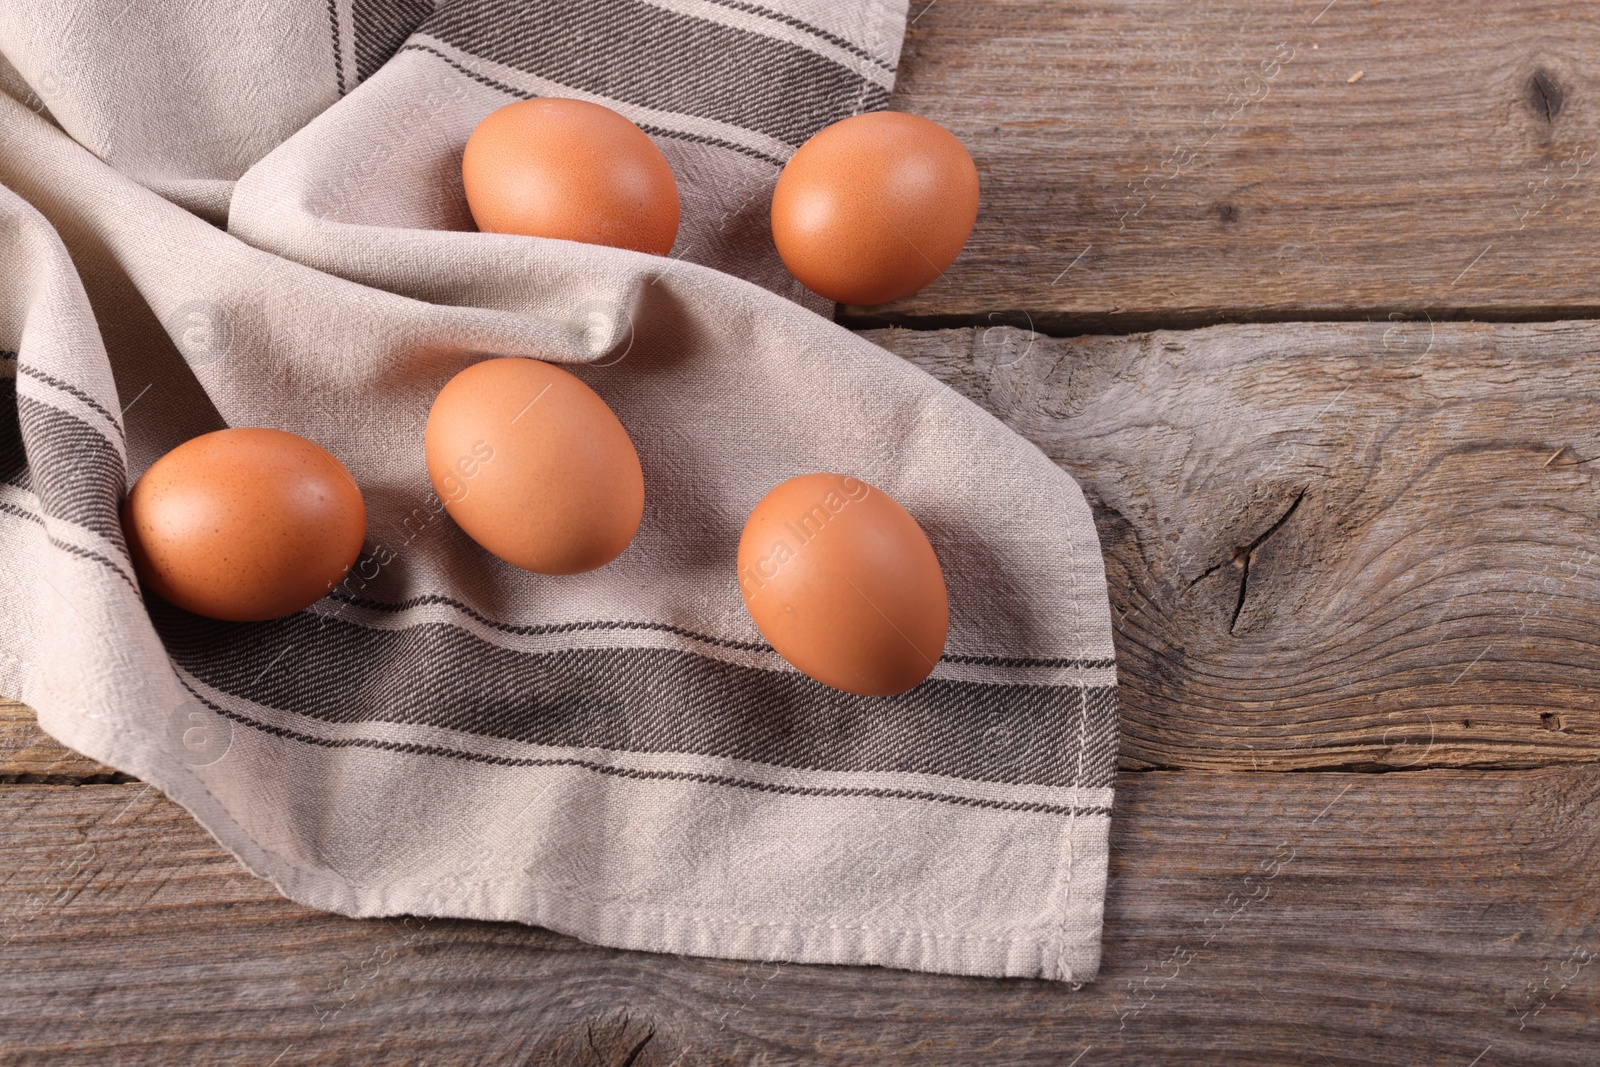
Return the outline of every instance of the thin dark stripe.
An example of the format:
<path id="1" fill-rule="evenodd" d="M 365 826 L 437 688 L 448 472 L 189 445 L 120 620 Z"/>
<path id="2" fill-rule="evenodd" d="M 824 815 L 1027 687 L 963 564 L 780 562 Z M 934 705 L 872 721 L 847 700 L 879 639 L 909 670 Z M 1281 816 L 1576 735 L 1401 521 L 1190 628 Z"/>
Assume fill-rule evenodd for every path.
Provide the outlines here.
<path id="1" fill-rule="evenodd" d="M 723 148 L 782 167 L 785 161 L 750 147 L 721 139 L 662 127 L 651 124 L 641 124 L 640 128 L 648 134 L 673 138 Z M 538 94 L 521 90 L 472 70 L 451 57 L 427 45 L 412 43 L 404 46 L 400 51 L 416 51 L 428 53 L 442 60 L 460 72 L 483 84 L 520 99 L 535 99 Z"/>
<path id="2" fill-rule="evenodd" d="M 71 384 L 32 367 L 19 363 L 17 371 L 72 395 L 103 416 L 121 432 L 120 419 L 81 389 Z"/>
<path id="3" fill-rule="evenodd" d="M 440 746 L 362 738 L 326 739 L 265 723 L 224 708 L 202 696 L 180 678 L 191 695 L 218 714 L 260 732 L 329 749 L 364 748 L 413 755 L 438 756 L 508 767 L 577 767 L 608 776 L 637 780 L 688 781 L 778 794 L 811 797 L 861 797 L 920 800 L 996 810 L 1028 812 L 1069 816 L 1110 816 L 1109 806 L 1070 806 L 1017 801 L 1003 801 L 927 791 L 833 787 L 791 786 L 695 772 L 650 771 L 612 766 L 574 758 L 512 758 L 472 752 Z"/>
<path id="4" fill-rule="evenodd" d="M 539 624 L 511 624 L 489 618 L 461 601 L 439 594 L 424 594 L 396 602 L 386 602 L 334 592 L 329 599 L 362 608 L 396 615 L 424 605 L 445 605 L 460 611 L 485 626 L 513 636 L 534 636 L 579 632 L 642 631 L 670 633 L 710 645 L 743 651 L 770 653 L 774 651 L 768 643 L 739 641 L 715 637 L 674 625 L 640 620 L 600 620 Z M 1048 658 L 945 654 L 939 661 L 957 664 L 1028 668 L 1103 669 L 1115 667 L 1115 659 Z"/>
<path id="5" fill-rule="evenodd" d="M 1063 658 L 1012 657 L 990 655 L 974 655 L 944 654 L 940 661 L 955 664 L 983 665 L 992 666 L 1051 668 L 1089 670 L 1115 667 L 1115 658 L 1097 659 Z"/>
<path id="6" fill-rule="evenodd" d="M 895 73 L 895 68 L 849 40 L 795 17 L 754 4 L 741 2 L 741 0 L 707 0 L 713 4 L 766 18 L 798 29 L 869 61 L 881 69 L 891 74 Z"/>
<path id="7" fill-rule="evenodd" d="M 138 588 L 121 567 L 104 555 L 59 540 L 47 534 L 48 540 L 50 544 L 71 554 L 97 562 L 115 574 L 137 594 Z"/>
<path id="8" fill-rule="evenodd" d="M 336 5 L 336 0 L 327 0 L 327 9 L 329 14 L 332 37 L 332 45 L 338 92 L 341 97 L 346 94 L 346 85 L 342 69 L 341 48 L 341 39 L 338 15 Z"/>
<path id="9" fill-rule="evenodd" d="M 59 540 L 47 532 L 48 543 L 71 554 L 97 562 L 114 573 L 137 592 L 136 588 L 123 569 L 113 561 L 101 554 Z M 0 511 L 14 515 L 41 526 L 45 526 L 43 517 L 19 506 L 0 500 Z"/>
<path id="10" fill-rule="evenodd" d="M 611 0 L 603 6 L 559 0 L 459 0 L 431 15 L 417 30 L 476 56 L 533 73 L 585 92 L 662 111 L 700 117 L 759 132 L 796 147 L 825 125 L 859 111 L 887 107 L 888 91 L 844 65 L 801 46 L 766 35 L 628 0 Z"/>
<path id="11" fill-rule="evenodd" d="M 44 522 L 43 518 L 39 515 L 21 507 L 4 501 L 0 501 L 0 510 L 42 526 Z"/>
<path id="12" fill-rule="evenodd" d="M 736 641 L 712 637 L 670 624 L 642 621 L 612 620 L 580 621 L 545 624 L 510 624 L 490 619 L 462 602 L 440 594 L 425 594 L 394 603 L 389 603 L 335 593 L 328 598 L 360 607 L 388 613 L 400 613 L 419 606 L 437 604 L 453 607 L 488 627 L 511 635 L 528 636 L 593 631 L 635 630 L 671 633 L 716 646 L 745 651 L 772 652 L 771 646 L 764 643 Z"/>

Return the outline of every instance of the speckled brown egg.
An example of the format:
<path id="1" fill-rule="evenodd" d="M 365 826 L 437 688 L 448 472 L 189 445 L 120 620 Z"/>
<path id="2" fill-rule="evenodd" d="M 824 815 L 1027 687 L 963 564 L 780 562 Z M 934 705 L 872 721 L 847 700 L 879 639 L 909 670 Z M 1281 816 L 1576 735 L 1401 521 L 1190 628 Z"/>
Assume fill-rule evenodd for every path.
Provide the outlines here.
<path id="1" fill-rule="evenodd" d="M 673 245 L 679 224 L 680 202 L 672 170 L 663 154 L 639 127 L 608 107 L 580 100 L 545 98 L 514 102 L 491 113 L 472 131 L 461 162 L 465 193 L 474 220 L 481 231 L 565 239 L 665 255 Z"/>
<path id="2" fill-rule="evenodd" d="M 805 674 L 825 684 L 857 695 L 886 696 L 907 691 L 929 676 L 942 653 L 948 632 L 949 610 L 946 587 L 935 552 L 916 520 L 886 493 L 856 478 L 819 472 L 793 478 L 775 487 L 755 506 L 746 524 L 738 548 L 738 580 L 742 597 L 756 627 L 782 657 Z"/>
<path id="3" fill-rule="evenodd" d="M 771 206 L 772 231 L 777 250 L 790 272 L 811 290 L 842 304 L 875 305 L 911 295 L 937 278 L 955 260 L 971 233 L 979 206 L 979 176 L 969 153 L 949 131 L 925 118 L 898 112 L 875 112 L 851 117 L 824 128 L 797 150 L 779 176 Z"/>
<path id="4" fill-rule="evenodd" d="M 611 561 L 629 545 L 642 521 L 645 484 L 639 458 L 624 427 L 601 397 L 574 375 L 553 365 L 524 357 L 485 360 L 461 371 L 444 386 L 433 405 L 425 429 L 424 453 L 429 477 L 449 516 L 478 544 L 502 560 L 529 571 L 557 575 L 589 571 Z"/>
<path id="5" fill-rule="evenodd" d="M 358 484 L 336 458 L 315 443 L 291 433 L 269 428 L 232 428 L 205 434 L 177 447 L 152 464 L 131 490 L 123 507 L 123 523 L 136 571 L 148 589 L 175 605 L 201 615 L 229 621 L 258 621 L 286 616 L 307 607 L 336 587 L 360 553 L 367 519 Z"/>

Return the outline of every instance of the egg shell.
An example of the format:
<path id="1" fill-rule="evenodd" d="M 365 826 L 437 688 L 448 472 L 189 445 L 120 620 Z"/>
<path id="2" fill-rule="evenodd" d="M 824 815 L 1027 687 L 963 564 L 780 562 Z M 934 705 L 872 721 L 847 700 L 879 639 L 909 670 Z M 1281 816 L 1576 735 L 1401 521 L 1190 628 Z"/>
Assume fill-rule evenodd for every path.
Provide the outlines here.
<path id="1" fill-rule="evenodd" d="M 775 487 L 752 509 L 738 548 L 738 584 L 750 616 L 761 633 L 784 659 L 811 678 L 848 693 L 887 697 L 910 689 L 929 676 L 942 653 L 950 624 L 947 590 L 934 549 L 915 519 L 889 495 L 854 477 L 818 472 L 793 478 Z"/>
<path id="2" fill-rule="evenodd" d="M 270 428 L 232 428 L 201 435 L 173 449 L 151 465 L 130 492 L 123 507 L 123 525 L 137 574 L 148 588 L 172 604 L 201 615 L 228 621 L 259 621 L 286 616 L 309 606 L 335 588 L 362 551 L 367 512 L 358 484 L 336 458 L 313 442 L 292 433 Z"/>
<path id="3" fill-rule="evenodd" d="M 666 158 L 645 133 L 625 117 L 604 106 L 580 100 L 540 98 L 508 104 L 484 118 L 469 137 L 462 159 L 462 176 L 470 212 L 481 231 L 565 239 L 666 255 L 673 245 L 679 225 L 680 203 L 675 179 Z"/>
<path id="4" fill-rule="evenodd" d="M 435 400 L 425 429 L 424 452 L 429 479 L 452 519 L 480 546 L 516 567 L 543 574 L 571 574 L 598 568 L 618 556 L 633 539 L 643 515 L 644 483 L 641 465 L 628 433 L 602 398 L 576 376 L 551 364 L 527 358 L 497 358 L 474 364 L 450 379 Z"/>
<path id="5" fill-rule="evenodd" d="M 911 295 L 938 277 L 955 260 L 971 233 L 979 208 L 979 182 L 976 167 L 961 142 L 941 126 L 918 116 L 896 112 L 874 112 L 845 119 L 821 130 L 796 151 L 779 176 L 771 206 L 772 233 L 778 252 L 791 273 L 811 290 L 840 303 L 874 305 Z"/>

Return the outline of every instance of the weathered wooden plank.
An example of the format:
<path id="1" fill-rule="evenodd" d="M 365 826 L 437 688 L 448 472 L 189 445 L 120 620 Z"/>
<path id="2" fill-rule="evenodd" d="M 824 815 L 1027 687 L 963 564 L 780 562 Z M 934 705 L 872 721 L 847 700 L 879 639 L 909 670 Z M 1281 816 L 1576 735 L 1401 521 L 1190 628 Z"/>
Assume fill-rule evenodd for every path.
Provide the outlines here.
<path id="1" fill-rule="evenodd" d="M 967 980 L 880 970 L 750 964 L 623 953 L 512 925 L 413 919 L 353 921 L 303 910 L 243 873 L 183 812 L 143 785 L 0 788 L 6 873 L 0 884 L 0 1038 L 10 1063 L 291 1064 L 323 1063 L 665 1064 L 1146 1064 L 1151 1062 L 1393 1064 L 1590 1064 L 1600 993 L 1600 875 L 1600 768 L 1572 767 L 1531 771 L 1443 771 L 1378 774 L 1124 773 L 1120 779 L 1102 980 L 1079 990 L 1037 982 Z"/>
<path id="2" fill-rule="evenodd" d="M 1492 4 L 1223 0 L 1199 4 L 1170 0 L 990 0 L 975 4 L 915 1 L 893 105 L 943 122 L 969 145 L 983 177 L 982 209 L 974 237 L 946 276 L 915 297 L 874 310 L 846 309 L 849 321 L 1012 322 L 1058 334 L 1249 321 L 1375 317 L 1397 310 L 1501 319 L 1596 317 L 1600 303 L 1590 279 L 1600 262 L 1597 203 L 1589 172 L 1600 152 L 1600 114 L 1594 111 L 1600 56 L 1600 8 L 1554 0 L 1513 0 Z"/>
<path id="3" fill-rule="evenodd" d="M 884 331 L 868 335 L 945 380 L 1029 437 L 1080 481 L 1095 511 L 1108 569 L 1123 709 L 1122 759 L 1124 767 L 1407 768 L 1440 765 L 1521 765 L 1600 758 L 1600 369 L 1600 323 L 1488 325 L 1422 323 L 1223 326 L 1202 331 L 1057 340 L 1003 328 L 961 332 Z"/>
<path id="4" fill-rule="evenodd" d="M 33 710 L 20 702 L 0 696 L 0 782 L 64 783 L 75 782 L 125 782 L 131 779 L 60 744 L 39 728 Z"/>

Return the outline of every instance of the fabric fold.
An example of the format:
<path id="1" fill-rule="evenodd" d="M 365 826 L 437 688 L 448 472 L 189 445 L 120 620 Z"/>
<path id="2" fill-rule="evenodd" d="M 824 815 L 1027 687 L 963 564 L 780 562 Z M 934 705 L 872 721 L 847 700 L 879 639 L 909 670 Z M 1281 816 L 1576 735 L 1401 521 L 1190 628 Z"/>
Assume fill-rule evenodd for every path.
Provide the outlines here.
<path id="1" fill-rule="evenodd" d="M 0 245 L 5 251 L 0 370 L 15 402 L 0 406 L 0 598 L 14 623 L 0 660 L 0 688 L 37 708 L 44 729 L 88 755 L 152 782 L 188 809 L 248 867 L 297 901 L 350 915 L 437 915 L 532 922 L 603 944 L 654 951 L 1086 981 L 1097 969 L 1117 731 L 1114 660 L 1104 573 L 1092 518 L 1078 486 L 1034 447 L 944 385 L 816 312 L 831 310 L 782 271 L 765 226 L 766 203 L 782 159 L 820 125 L 887 102 L 904 19 L 904 3 L 730 2 L 363 4 L 306 2 L 273 13 L 295 32 L 236 26 L 209 64 L 247 47 L 284 50 L 305 81 L 264 96 L 271 112 L 233 143 L 204 146 L 251 90 L 247 79 L 198 78 L 190 117 L 167 107 L 162 123 L 128 123 L 101 41 L 152 48 L 215 30 L 227 16 L 203 3 L 189 25 L 141 8 L 73 18 L 63 4 L 0 17 L 0 50 L 34 93 L 0 95 Z M 206 621 L 139 592 L 116 516 L 124 488 L 168 448 L 222 425 L 272 425 L 316 440 L 352 470 L 370 510 L 364 554 L 333 595 L 289 619 L 251 625 Z M 519 571 L 483 553 L 446 516 L 422 468 L 422 426 L 438 388 L 465 365 L 498 354 L 561 361 L 599 392 L 631 433 L 646 473 L 646 516 L 633 546 L 600 571 L 557 579 Z M 901 698 L 852 698 L 798 675 L 763 642 L 741 605 L 733 562 L 744 517 L 769 488 L 793 474 L 847 472 L 893 495 L 929 533 L 952 595 L 951 640 L 931 679 Z M 496 106 L 530 95 L 576 95 L 613 106 L 648 130 L 674 165 L 685 220 L 671 257 L 471 231 L 459 183 L 460 150 L 474 124 Z M 177 88 L 143 71 L 146 94 Z"/>

